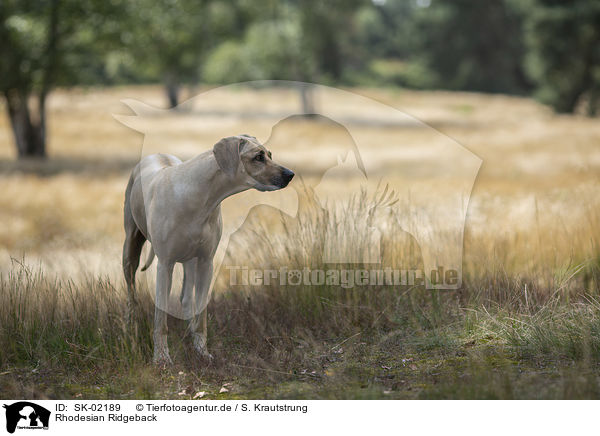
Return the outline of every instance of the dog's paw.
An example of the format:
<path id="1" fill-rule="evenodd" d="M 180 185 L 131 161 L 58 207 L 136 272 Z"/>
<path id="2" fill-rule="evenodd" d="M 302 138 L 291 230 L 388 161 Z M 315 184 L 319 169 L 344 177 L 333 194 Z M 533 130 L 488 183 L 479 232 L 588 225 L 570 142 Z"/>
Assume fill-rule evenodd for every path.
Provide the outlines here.
<path id="1" fill-rule="evenodd" d="M 198 365 L 202 367 L 210 365 L 214 362 L 214 358 L 212 354 L 210 354 L 206 348 L 201 348 L 193 347 L 192 350 L 193 361 Z"/>
<path id="2" fill-rule="evenodd" d="M 206 339 L 202 335 L 194 334 L 192 341 L 192 346 L 194 353 L 199 360 L 211 362 L 213 360 L 213 356 L 209 353 L 206 344 Z"/>
<path id="3" fill-rule="evenodd" d="M 196 350 L 195 348 L 194 352 L 198 360 L 209 363 L 213 361 L 214 357 L 206 350 Z"/>

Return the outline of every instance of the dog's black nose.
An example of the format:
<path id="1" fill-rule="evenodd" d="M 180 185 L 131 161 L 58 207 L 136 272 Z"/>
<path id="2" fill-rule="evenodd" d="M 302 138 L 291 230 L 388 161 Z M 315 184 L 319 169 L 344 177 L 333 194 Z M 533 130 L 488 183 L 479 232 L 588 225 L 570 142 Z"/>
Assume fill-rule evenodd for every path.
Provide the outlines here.
<path id="1" fill-rule="evenodd" d="M 282 174 L 282 179 L 286 187 L 295 175 L 294 172 L 286 168 L 287 169 L 283 169 Z"/>

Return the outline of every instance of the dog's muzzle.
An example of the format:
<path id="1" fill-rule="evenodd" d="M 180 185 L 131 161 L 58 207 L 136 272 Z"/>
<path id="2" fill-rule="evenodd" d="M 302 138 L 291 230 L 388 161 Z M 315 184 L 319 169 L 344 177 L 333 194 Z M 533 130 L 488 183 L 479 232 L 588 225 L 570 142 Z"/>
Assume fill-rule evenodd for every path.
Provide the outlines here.
<path id="1" fill-rule="evenodd" d="M 281 173 L 280 180 L 278 185 L 282 188 L 286 187 L 295 175 L 294 172 L 286 168 L 284 168 Z"/>

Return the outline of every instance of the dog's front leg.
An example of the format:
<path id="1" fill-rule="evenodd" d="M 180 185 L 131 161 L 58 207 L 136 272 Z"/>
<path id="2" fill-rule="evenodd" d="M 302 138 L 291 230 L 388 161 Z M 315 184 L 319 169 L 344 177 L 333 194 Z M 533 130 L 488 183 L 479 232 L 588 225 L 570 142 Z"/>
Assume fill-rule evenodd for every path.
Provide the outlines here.
<path id="1" fill-rule="evenodd" d="M 209 296 L 208 294 L 212 278 L 213 270 L 212 259 L 198 259 L 196 267 L 195 312 L 195 316 L 190 321 L 189 327 L 191 332 L 193 345 L 195 351 L 200 357 L 205 358 L 212 359 L 212 355 L 208 352 L 207 345 L 207 308 Z"/>
<path id="2" fill-rule="evenodd" d="M 180 300 L 182 306 L 184 319 L 188 320 L 197 314 L 194 304 L 194 288 L 196 281 L 196 268 L 197 260 L 195 258 L 183 263 L 184 276 L 183 279 L 183 283 Z"/>
<path id="3" fill-rule="evenodd" d="M 163 366 L 172 364 L 168 349 L 167 334 L 168 330 L 167 323 L 167 315 L 168 299 L 172 283 L 173 263 L 167 264 L 159 260 L 157 274 L 155 309 L 154 332 L 154 356 L 153 360 L 155 364 Z"/>

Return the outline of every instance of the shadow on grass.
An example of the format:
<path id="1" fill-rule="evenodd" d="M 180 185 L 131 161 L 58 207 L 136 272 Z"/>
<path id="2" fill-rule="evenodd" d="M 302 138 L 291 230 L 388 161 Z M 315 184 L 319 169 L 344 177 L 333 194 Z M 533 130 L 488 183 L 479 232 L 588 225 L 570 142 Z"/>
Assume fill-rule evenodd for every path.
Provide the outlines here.
<path id="1" fill-rule="evenodd" d="M 0 174 L 6 175 L 21 174 L 30 174 L 42 177 L 49 177 L 64 174 L 103 176 L 115 174 L 128 174 L 135 166 L 139 162 L 139 158 L 127 157 L 96 158 L 90 157 L 73 157 L 57 156 L 46 159 L 24 159 L 18 160 L 0 159 Z"/>

